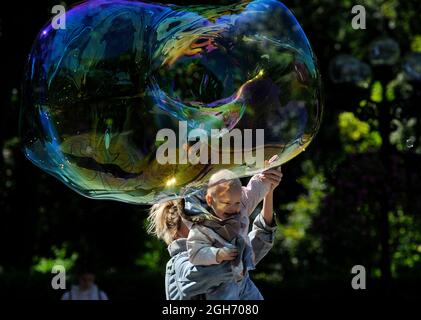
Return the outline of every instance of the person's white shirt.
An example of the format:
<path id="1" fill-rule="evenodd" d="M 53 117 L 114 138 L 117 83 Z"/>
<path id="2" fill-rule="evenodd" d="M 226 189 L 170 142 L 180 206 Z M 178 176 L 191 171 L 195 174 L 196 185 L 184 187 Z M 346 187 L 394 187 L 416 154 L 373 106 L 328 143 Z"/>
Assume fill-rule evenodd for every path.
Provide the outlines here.
<path id="1" fill-rule="evenodd" d="M 62 300 L 108 300 L 106 293 L 101 290 L 94 284 L 89 289 L 81 291 L 78 285 L 73 285 L 70 290 L 64 293 L 61 299 Z"/>

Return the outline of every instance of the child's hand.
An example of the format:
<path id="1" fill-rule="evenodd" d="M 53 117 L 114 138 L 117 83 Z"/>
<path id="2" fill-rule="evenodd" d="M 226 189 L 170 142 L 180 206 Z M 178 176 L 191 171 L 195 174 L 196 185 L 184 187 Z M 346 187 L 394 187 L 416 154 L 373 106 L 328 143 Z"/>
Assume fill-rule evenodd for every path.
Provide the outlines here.
<path id="1" fill-rule="evenodd" d="M 223 261 L 231 261 L 235 259 L 238 253 L 238 252 L 237 248 L 231 248 L 223 247 L 218 250 L 216 257 L 216 261 L 219 263 L 221 263 Z"/>
<path id="2" fill-rule="evenodd" d="M 283 175 L 281 171 L 281 167 L 279 165 L 279 167 L 271 169 L 264 170 L 262 173 L 262 179 L 265 180 L 269 181 L 271 185 L 270 191 L 272 191 L 278 186 L 282 179 Z M 265 160 L 265 168 L 268 168 L 273 162 L 277 161 L 279 157 L 275 154 L 269 161 Z"/>

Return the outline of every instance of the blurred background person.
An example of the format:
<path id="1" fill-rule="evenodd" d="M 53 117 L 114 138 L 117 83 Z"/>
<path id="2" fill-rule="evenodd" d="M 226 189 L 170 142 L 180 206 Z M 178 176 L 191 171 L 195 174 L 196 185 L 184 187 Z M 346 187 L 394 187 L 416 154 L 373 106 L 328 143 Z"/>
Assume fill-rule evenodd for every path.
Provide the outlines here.
<path id="1" fill-rule="evenodd" d="M 77 273 L 78 285 L 72 285 L 71 289 L 63 294 L 61 300 L 108 300 L 108 297 L 106 293 L 98 288 L 98 287 L 95 283 L 95 273 L 89 268 L 83 268 L 79 269 Z"/>

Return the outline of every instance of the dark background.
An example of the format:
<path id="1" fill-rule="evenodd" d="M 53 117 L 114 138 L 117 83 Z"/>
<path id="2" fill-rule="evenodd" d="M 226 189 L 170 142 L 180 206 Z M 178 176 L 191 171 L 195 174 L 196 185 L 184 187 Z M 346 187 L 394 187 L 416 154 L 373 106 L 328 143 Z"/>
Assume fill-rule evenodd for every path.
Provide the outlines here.
<path id="1" fill-rule="evenodd" d="M 402 65 L 407 52 L 421 51 L 421 1 L 361 1 L 367 11 L 367 30 L 354 30 L 351 26 L 353 1 L 347 0 L 292 0 L 283 2 L 294 14 L 304 29 L 317 56 L 324 83 L 325 105 L 323 122 L 317 137 L 306 151 L 283 166 L 284 180 L 276 191 L 275 203 L 279 226 L 275 247 L 252 275 L 266 299 L 347 297 L 358 295 L 370 297 L 386 295 L 411 299 L 420 297 L 421 244 L 420 107 L 421 83 L 406 79 Z M 79 261 L 88 261 L 96 270 L 99 286 L 113 299 L 164 299 L 164 269 L 168 256 L 164 244 L 148 236 L 145 231 L 145 219 L 148 207 L 87 199 L 77 194 L 30 163 L 21 152 L 18 134 L 18 117 L 21 99 L 21 83 L 24 65 L 36 34 L 52 15 L 51 9 L 58 1 L 2 2 L 0 11 L 1 74 L 0 143 L 0 300 L 17 298 L 58 300 L 63 292 L 51 289 L 51 266 L 60 262 L 73 271 Z M 338 54 L 348 54 L 371 66 L 372 78 L 364 84 L 331 78 L 328 67 Z M 375 65 L 369 60 L 371 44 L 380 37 L 394 39 L 400 47 L 400 58 L 391 65 Z M 367 270 L 367 291 L 356 291 L 351 289 L 351 267 L 362 264 Z M 201 3 L 233 3 L 233 1 L 201 1 Z M 196 1 L 177 1 L 173 4 L 196 4 Z"/>

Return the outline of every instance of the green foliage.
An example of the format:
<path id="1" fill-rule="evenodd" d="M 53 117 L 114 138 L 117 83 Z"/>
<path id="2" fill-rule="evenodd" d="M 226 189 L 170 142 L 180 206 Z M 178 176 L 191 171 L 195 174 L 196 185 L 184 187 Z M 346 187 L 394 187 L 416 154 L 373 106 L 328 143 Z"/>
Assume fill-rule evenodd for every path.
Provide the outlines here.
<path id="1" fill-rule="evenodd" d="M 411 50 L 415 52 L 421 52 L 421 34 L 420 36 L 419 34 L 414 36 L 411 42 Z"/>
<path id="2" fill-rule="evenodd" d="M 288 216 L 287 222 L 279 227 L 278 236 L 283 239 L 283 246 L 294 256 L 294 252 L 302 239 L 308 235 L 306 233 L 311 224 L 313 216 L 318 213 L 319 206 L 321 201 L 325 195 L 327 188 L 323 174 L 317 171 L 313 163 L 309 159 L 302 164 L 305 174 L 297 180 L 305 189 L 307 193 L 299 195 L 297 200 L 281 206 L 282 212 L 287 212 Z"/>
<path id="3" fill-rule="evenodd" d="M 135 260 L 135 265 L 146 269 L 150 271 L 155 273 L 162 274 L 166 261 L 169 257 L 168 253 L 165 250 L 165 245 L 159 240 L 154 239 L 150 240 L 147 240 L 145 244 L 145 252 L 141 254 L 141 256 Z"/>
<path id="4" fill-rule="evenodd" d="M 161 241 L 151 236 L 151 237 L 146 240 L 144 244 L 145 249 L 137 259 L 136 257 L 135 264 L 137 266 L 142 267 L 152 272 L 152 273 L 161 274 L 165 269 L 166 259 L 170 258 L 167 252 L 165 244 Z M 144 229 L 147 230 L 147 218 L 144 221 Z"/>
<path id="5" fill-rule="evenodd" d="M 382 144 L 382 140 L 380 135 L 378 131 L 372 130 L 371 126 L 366 122 L 360 120 L 351 112 L 343 112 L 339 114 L 338 124 L 341 138 L 344 146 L 344 150 L 348 153 L 359 153 L 378 150 Z"/>
<path id="6" fill-rule="evenodd" d="M 413 118 L 399 120 L 394 118 L 392 122 L 396 129 L 391 133 L 390 138 L 391 143 L 396 147 L 399 152 L 405 152 L 412 151 L 416 153 L 421 153 L 421 148 L 419 147 L 414 150 L 411 149 L 415 140 L 417 120 Z"/>
<path id="7" fill-rule="evenodd" d="M 419 231 L 421 227 L 419 221 L 412 216 L 405 213 L 402 208 L 398 208 L 395 213 L 389 213 L 389 219 L 391 224 L 392 234 L 392 245 L 394 249 L 392 255 L 392 274 L 396 277 L 408 277 L 417 273 L 415 270 L 420 270 L 421 266 L 421 235 Z"/>
<path id="8" fill-rule="evenodd" d="M 383 98 L 383 88 L 380 82 L 379 81 L 375 81 L 372 86 L 371 89 L 371 100 L 374 102 L 378 103 L 382 102 Z"/>
<path id="9" fill-rule="evenodd" d="M 52 258 L 34 256 L 34 263 L 32 267 L 32 270 L 42 273 L 51 273 L 53 266 L 60 265 L 64 267 L 66 271 L 71 270 L 74 266 L 79 255 L 78 252 L 68 253 L 68 245 L 63 243 L 62 247 L 52 246 L 51 250 L 53 254 Z"/>

